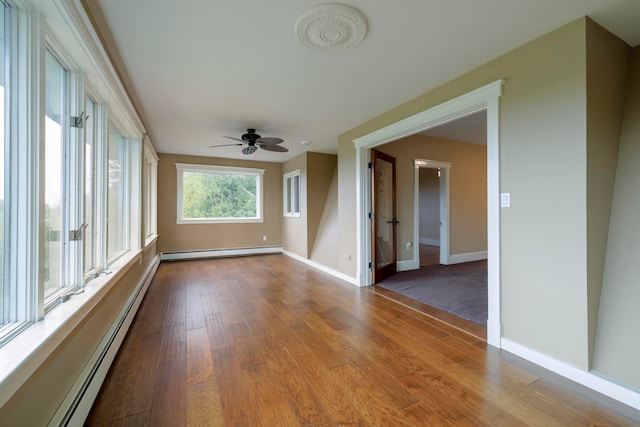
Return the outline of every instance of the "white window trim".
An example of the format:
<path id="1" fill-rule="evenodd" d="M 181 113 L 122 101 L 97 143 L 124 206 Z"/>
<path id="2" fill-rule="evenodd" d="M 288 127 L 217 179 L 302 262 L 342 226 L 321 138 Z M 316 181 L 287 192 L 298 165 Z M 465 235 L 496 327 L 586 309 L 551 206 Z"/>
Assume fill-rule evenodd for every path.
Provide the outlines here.
<path id="1" fill-rule="evenodd" d="M 157 169 L 159 158 L 147 135 L 144 140 L 144 164 L 143 169 L 144 193 L 144 199 L 143 216 L 144 226 L 143 230 L 144 234 L 144 249 L 146 250 L 158 239 L 157 226 Z"/>
<path id="2" fill-rule="evenodd" d="M 300 217 L 301 215 L 300 210 L 301 188 L 301 174 L 299 169 L 294 171 L 289 172 L 283 175 L 283 217 Z M 289 194 L 294 194 L 288 191 L 289 187 L 289 182 L 293 183 L 293 178 L 297 176 L 298 178 L 298 189 L 296 197 L 298 204 L 298 210 L 297 212 L 287 209 L 291 202 L 288 198 Z"/>
<path id="3" fill-rule="evenodd" d="M 177 175 L 177 199 L 176 224 L 204 224 L 227 223 L 264 223 L 263 210 L 264 169 L 224 166 L 176 163 Z M 204 172 L 255 175 L 257 178 L 257 193 L 256 198 L 257 216 L 254 218 L 208 218 L 186 219 L 182 218 L 183 206 L 183 172 Z"/>

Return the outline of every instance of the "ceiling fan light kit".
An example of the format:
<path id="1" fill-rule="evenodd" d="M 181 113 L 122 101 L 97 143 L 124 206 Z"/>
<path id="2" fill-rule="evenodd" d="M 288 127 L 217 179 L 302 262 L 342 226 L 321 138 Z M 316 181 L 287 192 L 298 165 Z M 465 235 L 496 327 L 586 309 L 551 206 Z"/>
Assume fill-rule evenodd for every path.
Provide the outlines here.
<path id="1" fill-rule="evenodd" d="M 316 51 L 333 52 L 344 52 L 358 45 L 365 38 L 367 31 L 367 20 L 361 12 L 350 6 L 342 4 L 322 4 L 309 9 L 296 21 L 296 36 L 303 45 Z"/>

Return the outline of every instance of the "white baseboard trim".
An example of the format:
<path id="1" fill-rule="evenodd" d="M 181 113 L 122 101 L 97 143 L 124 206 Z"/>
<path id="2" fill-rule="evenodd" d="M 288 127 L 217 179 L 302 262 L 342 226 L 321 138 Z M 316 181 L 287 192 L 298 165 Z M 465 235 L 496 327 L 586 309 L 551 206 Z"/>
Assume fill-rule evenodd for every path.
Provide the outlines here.
<path id="1" fill-rule="evenodd" d="M 440 240 L 438 239 L 434 239 L 422 237 L 419 238 L 419 243 L 422 244 L 430 245 L 435 246 L 440 246 Z"/>
<path id="2" fill-rule="evenodd" d="M 480 251 L 478 252 L 472 252 L 460 254 L 455 254 L 449 255 L 447 264 L 453 264 L 469 262 L 488 259 L 488 255 L 487 251 Z"/>
<path id="3" fill-rule="evenodd" d="M 400 261 L 396 262 L 396 269 L 398 272 L 403 271 L 415 270 L 419 268 L 419 262 L 416 260 L 407 260 L 403 261 Z"/>
<path id="4" fill-rule="evenodd" d="M 86 419 L 111 365 L 126 335 L 138 309 L 155 274 L 160 262 L 160 258 L 157 254 L 136 286 L 116 318 L 92 355 L 89 361 L 49 423 L 48 426 L 82 426 Z"/>
<path id="5" fill-rule="evenodd" d="M 230 257 L 237 256 L 257 255 L 266 254 L 279 254 L 283 253 L 283 246 L 276 246 L 249 247 L 243 248 L 229 248 L 221 249 L 201 250 L 166 252 L 161 253 L 161 261 L 198 259 L 205 258 Z"/>
<path id="6" fill-rule="evenodd" d="M 308 265 L 316 269 L 326 273 L 344 281 L 356 286 L 359 286 L 358 281 L 353 277 L 347 275 L 331 268 L 288 251 L 284 250 L 282 252 L 283 254 Z"/>
<path id="7" fill-rule="evenodd" d="M 553 372 L 631 407 L 640 411 L 640 393 L 617 384 L 602 377 L 580 369 L 536 351 L 502 337 L 501 342 L 502 349 L 514 354 Z"/>

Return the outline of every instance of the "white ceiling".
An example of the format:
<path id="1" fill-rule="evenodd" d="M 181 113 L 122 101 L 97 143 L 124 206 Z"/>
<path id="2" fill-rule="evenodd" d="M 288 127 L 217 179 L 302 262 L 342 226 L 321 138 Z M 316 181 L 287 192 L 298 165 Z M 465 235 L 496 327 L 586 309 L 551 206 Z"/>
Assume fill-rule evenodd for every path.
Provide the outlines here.
<path id="1" fill-rule="evenodd" d="M 336 154 L 338 135 L 364 122 L 531 40 L 586 14 L 634 47 L 640 44 L 640 0 L 406 0 L 396 1 L 344 0 L 348 4 L 360 10 L 368 19 L 369 31 L 363 42 L 348 52 L 338 53 L 317 52 L 304 47 L 295 37 L 294 27 L 299 16 L 309 8 L 323 2 L 311 0 L 244 0 L 224 1 L 202 0 L 85 0 L 85 4 L 95 19 L 135 104 L 159 152 L 241 158 L 239 147 L 208 148 L 212 145 L 230 143 L 223 135 L 239 137 L 249 127 L 256 128 L 260 135 L 281 137 L 290 153 L 255 152 L 250 159 L 281 162 L 308 150 Z M 309 147 L 299 144 L 302 140 L 314 141 Z"/>

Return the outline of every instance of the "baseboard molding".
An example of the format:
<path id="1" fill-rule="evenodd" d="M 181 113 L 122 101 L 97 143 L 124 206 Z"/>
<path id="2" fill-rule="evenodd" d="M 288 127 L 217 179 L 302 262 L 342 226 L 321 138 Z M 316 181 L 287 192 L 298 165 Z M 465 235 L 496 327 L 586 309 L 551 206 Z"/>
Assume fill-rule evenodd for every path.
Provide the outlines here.
<path id="1" fill-rule="evenodd" d="M 404 261 L 400 261 L 396 262 L 396 270 L 399 272 L 419 269 L 419 262 L 416 260 L 406 260 Z"/>
<path id="2" fill-rule="evenodd" d="M 469 262 L 488 259 L 488 255 L 487 251 L 481 251 L 477 252 L 473 252 L 458 254 L 449 255 L 447 264 L 453 264 Z"/>
<path id="3" fill-rule="evenodd" d="M 308 265 L 316 269 L 326 273 L 344 281 L 356 286 L 359 286 L 358 281 L 353 277 L 347 275 L 331 268 L 288 251 L 284 250 L 282 252 L 283 254 Z"/>
<path id="4" fill-rule="evenodd" d="M 640 392 L 629 389 L 590 372 L 585 371 L 563 362 L 557 360 L 505 338 L 501 338 L 501 348 L 505 350 L 555 373 L 635 409 L 640 411 Z"/>
<path id="5" fill-rule="evenodd" d="M 242 256 L 268 254 L 279 254 L 283 253 L 283 247 L 278 245 L 274 246 L 249 247 L 243 248 L 229 248 L 221 249 L 201 250 L 166 252 L 161 253 L 161 260 L 163 261 L 196 259 L 224 257 Z"/>
<path id="6" fill-rule="evenodd" d="M 420 237 L 419 239 L 419 243 L 433 246 L 440 246 L 440 241 L 439 239 L 435 239 Z"/>
<path id="7" fill-rule="evenodd" d="M 109 369 L 120 347 L 156 271 L 160 262 L 160 256 L 156 256 L 135 288 L 127 301 L 92 355 L 89 361 L 53 417 L 49 422 L 48 426 L 82 426 L 86 419 Z"/>

